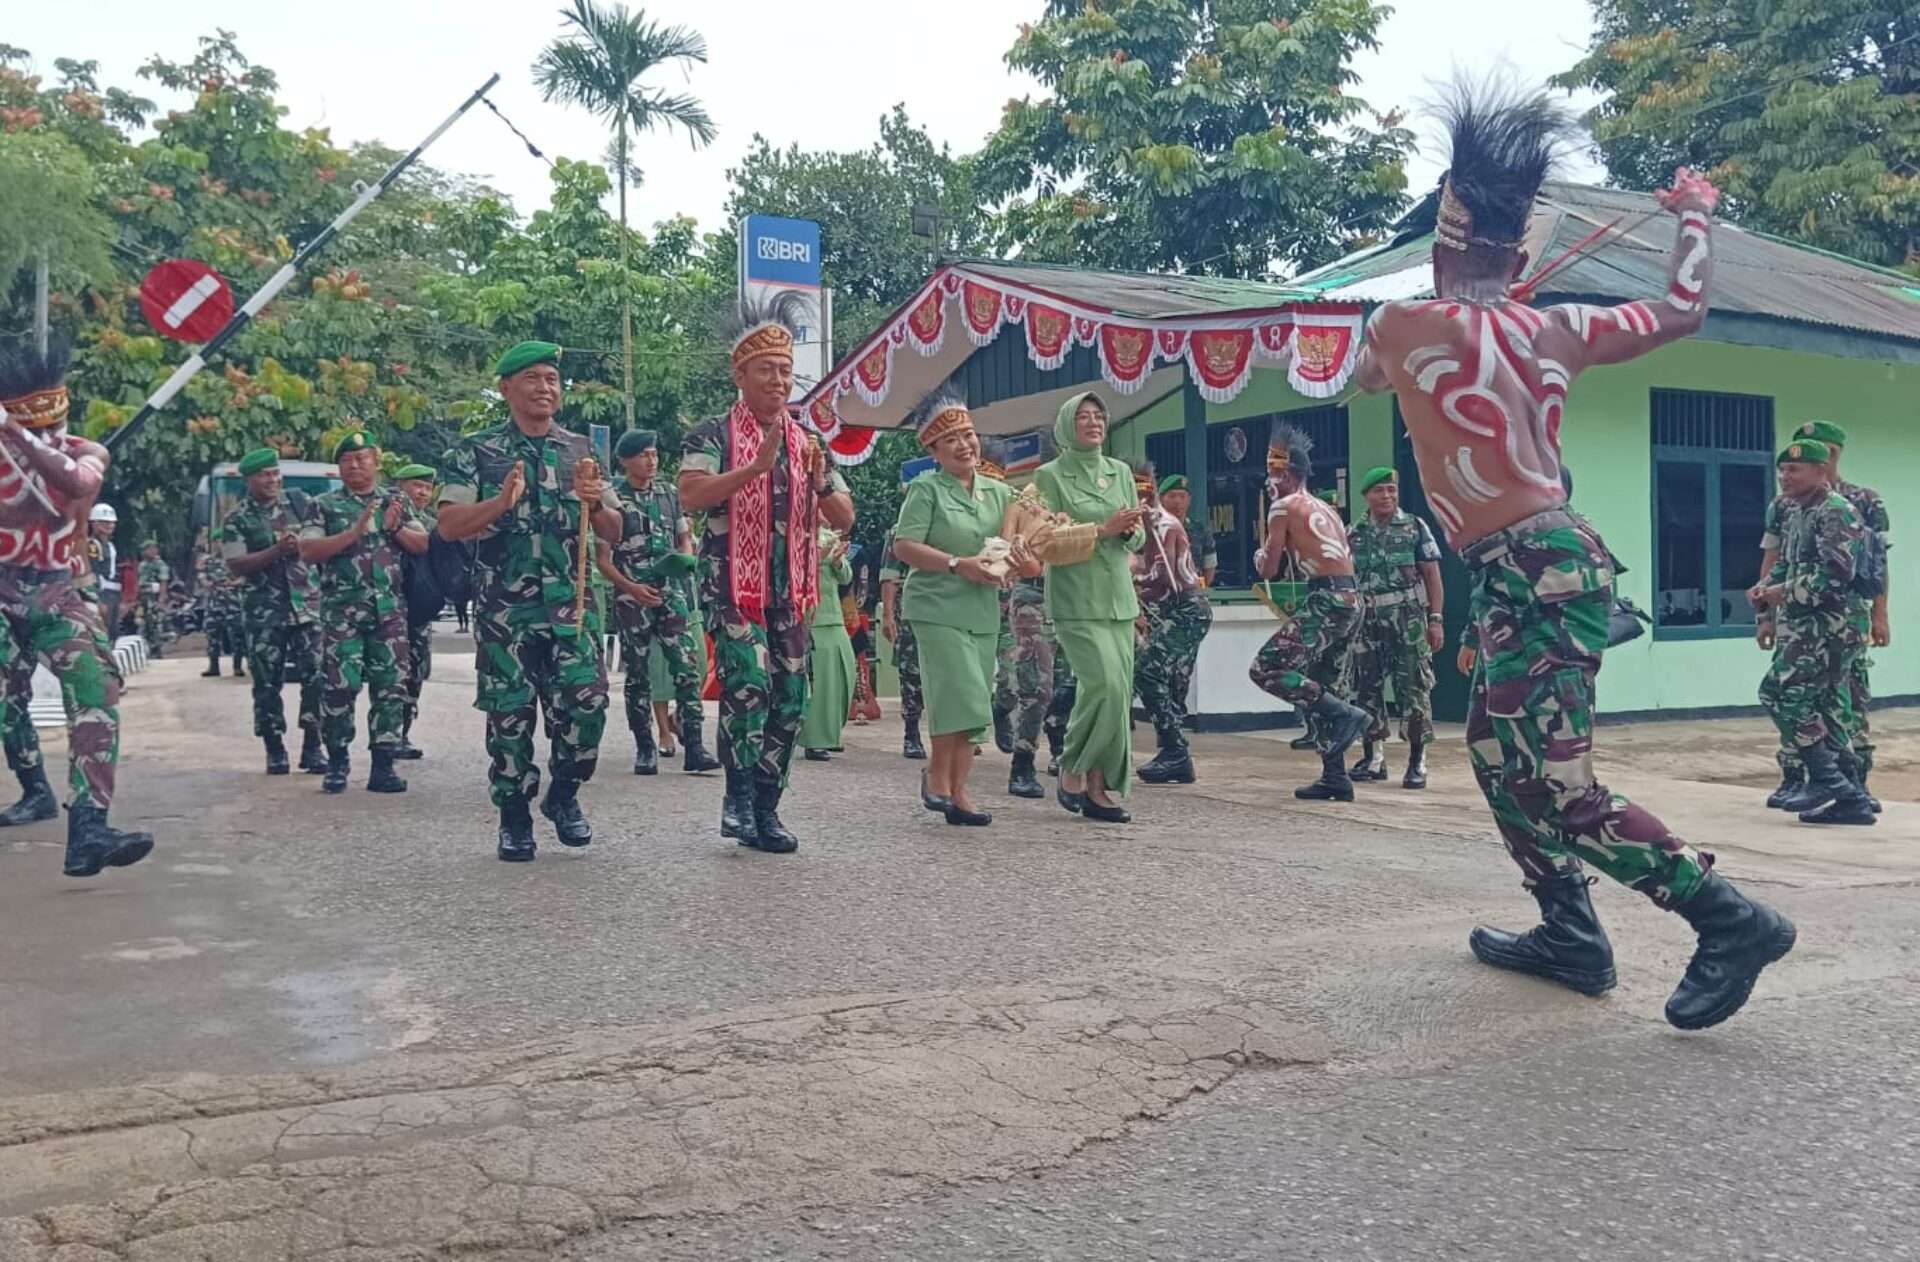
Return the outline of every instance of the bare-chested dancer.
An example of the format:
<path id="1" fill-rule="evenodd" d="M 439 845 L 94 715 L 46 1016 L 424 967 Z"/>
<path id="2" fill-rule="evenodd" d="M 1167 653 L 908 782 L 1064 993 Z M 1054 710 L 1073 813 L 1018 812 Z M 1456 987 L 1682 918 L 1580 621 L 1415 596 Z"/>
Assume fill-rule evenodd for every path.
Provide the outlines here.
<path id="1" fill-rule="evenodd" d="M 1544 924 L 1522 935 L 1478 927 L 1469 941 L 1480 960 L 1599 995 L 1616 984 L 1612 951 L 1590 903 L 1582 860 L 1684 917 L 1698 933 L 1697 949 L 1665 1012 L 1672 1025 L 1693 1030 L 1722 1022 L 1744 1005 L 1761 970 L 1791 950 L 1796 932 L 1786 917 L 1744 896 L 1650 812 L 1596 781 L 1592 759 L 1594 686 L 1607 636 L 1614 573 L 1609 551 L 1588 521 L 1567 509 L 1560 478 L 1560 428 L 1569 385 L 1584 369 L 1630 360 L 1697 331 L 1705 320 L 1711 268 L 1711 216 L 1719 194 L 1705 179 L 1683 167 L 1659 202 L 1679 219 L 1666 296 L 1608 308 L 1572 304 L 1535 310 L 1508 295 L 1529 261 L 1523 242 L 1536 194 L 1571 124 L 1547 97 L 1514 98 L 1495 89 L 1460 86 L 1448 104 L 1452 162 L 1441 192 L 1433 260 L 1436 300 L 1387 303 L 1372 316 L 1358 372 L 1363 388 L 1396 392 L 1431 507 L 1472 575 L 1472 614 L 1484 665 L 1476 676 L 1467 734 L 1474 769 L 1506 843 L 1542 911 Z"/>
<path id="2" fill-rule="evenodd" d="M 1323 764 L 1320 780 L 1295 790 L 1296 798 L 1351 802 L 1355 792 L 1343 756 L 1350 745 L 1363 734 L 1369 722 L 1368 714 L 1339 695 L 1351 642 L 1358 626 L 1360 605 L 1345 525 L 1337 511 L 1307 488 L 1311 467 L 1311 441 L 1285 422 L 1274 422 L 1267 456 L 1269 505 L 1265 546 L 1255 552 L 1255 565 L 1262 580 L 1280 575 L 1283 559 L 1291 562 L 1292 574 L 1307 581 L 1308 596 L 1259 651 L 1248 673 L 1254 684 L 1292 704 L 1308 717 Z"/>

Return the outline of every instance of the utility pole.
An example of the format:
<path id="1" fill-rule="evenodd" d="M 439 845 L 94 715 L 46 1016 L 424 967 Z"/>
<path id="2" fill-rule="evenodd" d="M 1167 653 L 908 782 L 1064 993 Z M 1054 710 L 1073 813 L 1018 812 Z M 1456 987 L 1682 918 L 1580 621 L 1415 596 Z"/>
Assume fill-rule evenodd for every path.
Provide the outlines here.
<path id="1" fill-rule="evenodd" d="M 38 352 L 43 359 L 48 351 L 50 335 L 49 319 L 50 283 L 50 252 L 48 246 L 43 245 L 39 253 L 36 265 L 36 287 L 33 322 L 33 333 Z"/>

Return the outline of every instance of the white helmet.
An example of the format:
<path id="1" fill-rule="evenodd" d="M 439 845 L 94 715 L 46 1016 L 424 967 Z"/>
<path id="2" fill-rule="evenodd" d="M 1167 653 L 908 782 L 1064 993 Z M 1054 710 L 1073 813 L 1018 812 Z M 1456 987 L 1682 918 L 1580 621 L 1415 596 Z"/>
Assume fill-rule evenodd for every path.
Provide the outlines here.
<path id="1" fill-rule="evenodd" d="M 98 503 L 91 510 L 88 520 L 99 522 L 117 522 L 117 514 L 115 510 L 110 504 Z"/>

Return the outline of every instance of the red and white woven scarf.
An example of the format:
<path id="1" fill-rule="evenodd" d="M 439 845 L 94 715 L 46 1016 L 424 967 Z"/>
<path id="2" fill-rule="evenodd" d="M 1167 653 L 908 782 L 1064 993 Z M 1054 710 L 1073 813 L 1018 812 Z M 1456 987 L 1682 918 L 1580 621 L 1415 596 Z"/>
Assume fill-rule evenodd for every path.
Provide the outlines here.
<path id="1" fill-rule="evenodd" d="M 728 552 L 732 604 L 752 621 L 764 624 L 766 603 L 770 592 L 770 562 L 772 547 L 772 474 L 752 481 L 735 492 L 728 503 Z M 819 600 L 817 498 L 806 470 L 806 438 L 798 422 L 785 417 L 778 439 L 786 443 L 789 513 L 787 533 L 789 588 L 798 617 L 804 623 Z M 750 466 L 760 452 L 765 430 L 743 400 L 737 400 L 728 418 L 728 470 Z"/>

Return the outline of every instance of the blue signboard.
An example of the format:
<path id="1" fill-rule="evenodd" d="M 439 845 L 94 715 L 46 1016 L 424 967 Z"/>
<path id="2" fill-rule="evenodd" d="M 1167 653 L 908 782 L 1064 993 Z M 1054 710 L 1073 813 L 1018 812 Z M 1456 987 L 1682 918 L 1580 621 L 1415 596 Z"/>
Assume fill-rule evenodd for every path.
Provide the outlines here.
<path id="1" fill-rule="evenodd" d="M 602 470 L 612 469 L 610 438 L 610 426 L 603 424 L 590 424 L 590 443 Z"/>
<path id="2" fill-rule="evenodd" d="M 1005 441 L 1006 467 L 1009 473 L 1024 472 L 1038 467 L 1043 461 L 1044 452 L 1041 435 L 1037 432 L 1009 436 Z"/>
<path id="3" fill-rule="evenodd" d="M 937 468 L 937 461 L 931 457 L 923 456 L 904 461 L 900 469 L 900 476 L 903 484 L 909 483 L 921 474 L 929 472 Z"/>
<path id="4" fill-rule="evenodd" d="M 742 220 L 740 228 L 741 253 L 740 266 L 742 278 L 747 282 L 792 287 L 819 288 L 821 281 L 820 229 L 815 222 L 762 215 L 748 215 Z"/>

